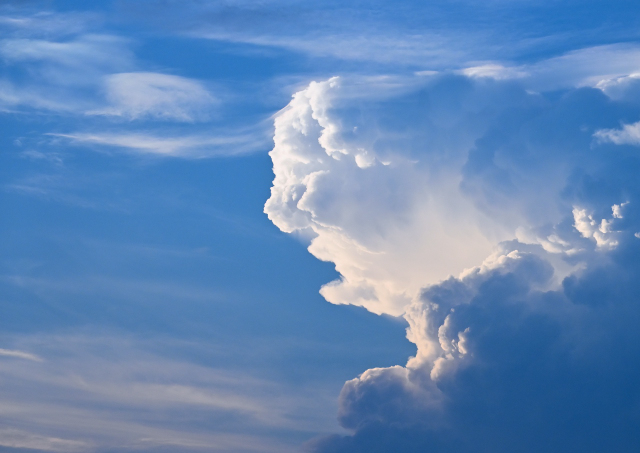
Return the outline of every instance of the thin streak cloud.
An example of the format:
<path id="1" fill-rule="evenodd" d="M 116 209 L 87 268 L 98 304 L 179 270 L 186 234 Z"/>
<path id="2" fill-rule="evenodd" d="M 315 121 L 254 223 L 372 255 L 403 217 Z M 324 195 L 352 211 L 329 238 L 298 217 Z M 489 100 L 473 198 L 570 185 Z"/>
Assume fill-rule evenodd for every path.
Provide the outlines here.
<path id="1" fill-rule="evenodd" d="M 126 150 L 133 153 L 173 157 L 198 158 L 239 155 L 255 152 L 264 149 L 268 142 L 268 138 L 259 132 L 238 133 L 237 135 L 226 136 L 222 135 L 218 136 L 165 136 L 133 132 L 111 133 L 81 133 L 68 134 L 50 133 L 46 135 L 68 140 L 72 143 L 78 145 L 91 145 L 108 148 Z"/>
<path id="2" fill-rule="evenodd" d="M 22 351 L 17 350 L 13 350 L 3 349 L 0 348 L 0 356 L 5 357 L 10 357 L 22 359 L 37 362 L 41 362 L 44 360 L 38 356 L 34 354 Z"/>

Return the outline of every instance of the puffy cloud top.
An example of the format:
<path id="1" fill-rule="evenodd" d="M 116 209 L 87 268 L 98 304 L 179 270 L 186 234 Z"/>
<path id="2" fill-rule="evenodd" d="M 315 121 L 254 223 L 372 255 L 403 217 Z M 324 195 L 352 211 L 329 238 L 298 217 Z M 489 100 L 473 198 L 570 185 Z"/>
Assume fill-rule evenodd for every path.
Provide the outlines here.
<path id="1" fill-rule="evenodd" d="M 264 211 L 281 230 L 307 232 L 313 237 L 308 250 L 320 259 L 334 262 L 342 278 L 323 287 L 321 292 L 330 302 L 360 305 L 376 313 L 401 314 L 421 288 L 462 272 L 482 261 L 500 241 L 518 238 L 524 242 L 542 244 L 549 250 L 578 252 L 581 236 L 595 239 L 600 246 L 615 243 L 611 225 L 604 220 L 593 232 L 585 230 L 593 201 L 579 193 L 570 194 L 607 159 L 594 136 L 624 110 L 597 89 L 574 90 L 556 100 L 530 92 L 511 82 L 450 76 L 431 76 L 403 92 L 373 83 L 372 89 L 379 90 L 374 99 L 362 90 L 362 81 L 333 79 L 315 84 L 297 94 L 275 120 L 275 146 L 271 154 L 274 163 L 275 181 Z M 621 187 L 607 194 L 603 205 L 592 206 L 600 212 L 627 201 Z M 568 224 L 576 214 L 576 221 L 577 229 Z"/>
<path id="2" fill-rule="evenodd" d="M 400 118 L 415 115 L 422 107 L 420 98 L 414 93 L 404 93 L 400 106 L 385 97 L 371 101 L 362 94 L 352 94 L 356 97 L 344 103 L 339 97 L 351 89 L 350 83 L 335 78 L 321 83 L 313 83 L 305 90 L 295 95 L 289 106 L 278 115 L 275 124 L 275 146 L 271 154 L 274 164 L 275 179 L 271 197 L 264 208 L 269 217 L 281 230 L 308 232 L 313 236 L 309 250 L 320 259 L 334 262 L 342 278 L 323 287 L 321 292 L 330 302 L 360 305 L 374 312 L 399 315 L 421 287 L 469 267 L 488 254 L 495 239 L 507 238 L 506 232 L 482 212 L 459 188 L 465 147 L 472 145 L 471 136 L 454 135 L 459 122 L 481 123 L 479 110 L 448 118 L 428 111 L 410 121 L 402 133 L 393 130 Z M 446 99 L 435 99 L 444 109 L 448 108 Z M 348 103 L 366 104 L 356 109 Z M 446 142 L 446 147 L 441 147 L 438 142 Z"/>

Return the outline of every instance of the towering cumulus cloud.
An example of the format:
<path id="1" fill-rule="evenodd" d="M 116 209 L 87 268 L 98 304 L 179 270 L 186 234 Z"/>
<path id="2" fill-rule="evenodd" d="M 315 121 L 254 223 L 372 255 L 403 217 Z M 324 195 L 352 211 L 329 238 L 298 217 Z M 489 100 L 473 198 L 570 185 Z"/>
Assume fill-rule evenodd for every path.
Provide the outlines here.
<path id="1" fill-rule="evenodd" d="M 316 258 L 334 263 L 341 278 L 322 287 L 321 293 L 331 303 L 360 305 L 375 313 L 406 317 L 408 339 L 418 347 L 405 366 L 370 369 L 346 383 L 340 396 L 339 421 L 353 435 L 318 438 L 307 445 L 313 452 L 631 452 L 640 450 L 640 200 L 640 151 L 637 131 L 640 112 L 635 76 L 602 80 L 593 86 L 535 93 L 524 75 L 514 79 L 450 74 L 434 74 L 409 78 L 332 79 L 307 86 L 276 117 L 273 158 L 275 178 L 265 212 L 279 229 L 311 237 L 309 250 Z"/>

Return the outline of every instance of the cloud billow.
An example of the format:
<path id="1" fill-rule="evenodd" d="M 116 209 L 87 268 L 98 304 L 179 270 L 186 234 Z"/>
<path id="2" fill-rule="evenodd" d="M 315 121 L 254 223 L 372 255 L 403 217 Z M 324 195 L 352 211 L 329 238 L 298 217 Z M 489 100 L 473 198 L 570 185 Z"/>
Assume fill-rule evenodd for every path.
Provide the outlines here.
<path id="1" fill-rule="evenodd" d="M 349 452 L 443 452 L 636 451 L 640 445 L 640 367 L 638 249 L 638 150 L 632 140 L 605 140 L 640 118 L 639 106 L 618 92 L 613 96 L 604 88 L 613 82 L 547 93 L 534 92 L 522 78 L 511 80 L 442 74 L 405 79 L 335 79 L 313 84 L 295 95 L 290 105 L 276 117 L 274 160 L 275 181 L 265 212 L 280 229 L 311 237 L 309 251 L 321 260 L 334 262 L 341 278 L 324 286 L 320 292 L 332 303 L 360 305 L 376 313 L 402 315 L 408 321 L 407 337 L 418 349 L 405 366 L 371 369 L 345 384 L 340 397 L 339 422 L 354 434 L 319 438 L 307 444 L 310 451 L 326 453 Z"/>

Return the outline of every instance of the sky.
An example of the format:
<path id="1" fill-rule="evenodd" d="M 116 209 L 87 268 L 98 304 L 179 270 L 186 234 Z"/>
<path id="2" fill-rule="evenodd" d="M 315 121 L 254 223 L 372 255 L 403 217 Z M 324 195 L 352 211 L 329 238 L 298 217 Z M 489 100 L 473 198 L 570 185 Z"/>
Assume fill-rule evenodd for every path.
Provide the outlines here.
<path id="1" fill-rule="evenodd" d="M 6 1 L 0 8 L 0 452 L 450 453 L 637 452 L 640 448 L 640 97 L 640 6 L 633 1 L 568 0 L 326 1 L 272 0 Z"/>

